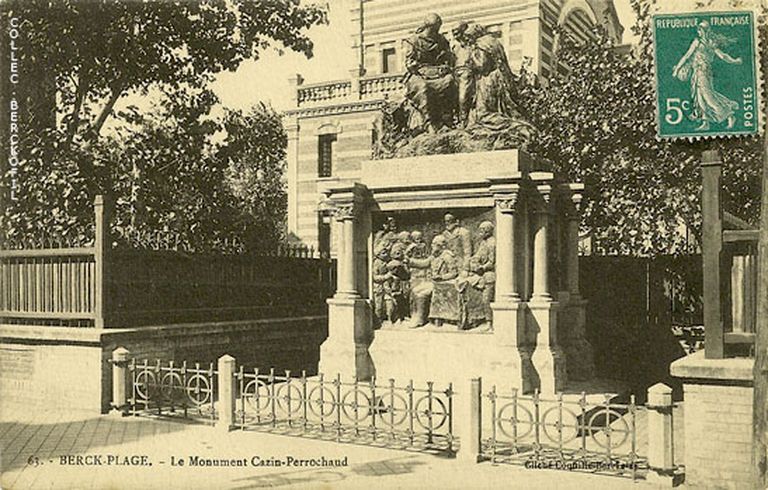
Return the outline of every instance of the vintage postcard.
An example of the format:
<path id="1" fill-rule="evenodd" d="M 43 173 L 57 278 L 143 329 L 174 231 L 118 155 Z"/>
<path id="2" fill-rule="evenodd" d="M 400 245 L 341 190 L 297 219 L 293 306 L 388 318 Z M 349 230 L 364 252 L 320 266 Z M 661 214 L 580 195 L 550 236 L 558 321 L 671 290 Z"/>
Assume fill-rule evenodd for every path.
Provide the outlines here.
<path id="1" fill-rule="evenodd" d="M 768 4 L 760 0 L 331 0 L 0 0 L 0 489 L 495 488 L 768 488 L 768 168 L 764 72 Z"/>

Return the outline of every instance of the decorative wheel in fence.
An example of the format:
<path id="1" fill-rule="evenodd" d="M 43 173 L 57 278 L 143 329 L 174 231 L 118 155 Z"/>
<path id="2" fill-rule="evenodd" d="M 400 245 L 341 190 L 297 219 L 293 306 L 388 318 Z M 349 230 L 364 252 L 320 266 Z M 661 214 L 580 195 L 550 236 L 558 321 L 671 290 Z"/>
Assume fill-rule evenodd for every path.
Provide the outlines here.
<path id="1" fill-rule="evenodd" d="M 157 386 L 156 378 L 153 372 L 145 370 L 143 370 L 136 375 L 134 382 L 134 387 L 139 398 L 143 400 L 149 400 L 154 387 Z"/>
<path id="2" fill-rule="evenodd" d="M 577 415 L 567 407 L 553 406 L 546 410 L 541 417 L 541 423 L 545 436 L 552 442 L 566 444 L 576 439 L 579 435 L 580 424 Z M 550 420 L 553 418 L 557 420 Z"/>
<path id="3" fill-rule="evenodd" d="M 329 417 L 334 411 L 336 406 L 336 398 L 334 392 L 330 389 L 324 386 L 315 386 L 308 394 L 308 406 L 311 413 L 322 419 Z"/>
<path id="4" fill-rule="evenodd" d="M 356 386 L 355 386 L 342 397 L 341 402 L 341 410 L 346 418 L 351 421 L 357 423 L 361 422 L 370 416 L 373 406 L 371 403 L 371 397 Z"/>
<path id="5" fill-rule="evenodd" d="M 186 386 L 186 393 L 189 400 L 195 407 L 199 407 L 210 402 L 212 393 L 211 384 L 205 376 L 199 374 L 195 374 L 187 379 Z"/>
<path id="6" fill-rule="evenodd" d="M 268 386 L 264 381 L 255 379 L 248 382 L 242 390 L 242 397 L 246 402 L 257 414 L 261 414 L 264 410 L 270 406 L 270 391 Z"/>
<path id="7" fill-rule="evenodd" d="M 408 403 L 402 395 L 394 392 L 390 392 L 377 398 L 376 407 L 376 413 L 382 423 L 391 428 L 397 427 L 405 421 L 408 414 Z"/>
<path id="8" fill-rule="evenodd" d="M 183 394 L 185 390 L 183 381 L 180 375 L 175 372 L 167 372 L 161 379 L 159 393 L 163 401 L 172 404 L 181 404 L 184 400 Z"/>
<path id="9" fill-rule="evenodd" d="M 439 429 L 445 425 L 448 417 L 448 410 L 443 401 L 439 398 L 427 395 L 419 399 L 415 405 L 416 421 L 422 428 L 433 431 Z M 435 423 L 435 417 L 439 420 Z"/>
<path id="10" fill-rule="evenodd" d="M 289 416 L 295 416 L 300 412 L 301 408 L 302 392 L 295 384 L 282 384 L 275 394 L 278 408 L 285 414 Z"/>
<path id="11" fill-rule="evenodd" d="M 587 425 L 592 440 L 601 447 L 607 450 L 612 450 L 621 447 L 625 444 L 632 433 L 632 430 L 622 414 L 612 409 L 601 409 L 590 417 Z M 618 424 L 618 428 L 613 426 Z"/>
<path id="12" fill-rule="evenodd" d="M 504 436 L 514 440 L 526 438 L 532 432 L 535 424 L 533 414 L 525 407 L 514 402 L 506 404 L 498 411 L 497 420 L 497 426 Z M 525 414 L 526 419 L 522 421 L 519 417 L 520 412 Z M 528 429 L 521 433 L 518 428 L 522 425 Z"/>

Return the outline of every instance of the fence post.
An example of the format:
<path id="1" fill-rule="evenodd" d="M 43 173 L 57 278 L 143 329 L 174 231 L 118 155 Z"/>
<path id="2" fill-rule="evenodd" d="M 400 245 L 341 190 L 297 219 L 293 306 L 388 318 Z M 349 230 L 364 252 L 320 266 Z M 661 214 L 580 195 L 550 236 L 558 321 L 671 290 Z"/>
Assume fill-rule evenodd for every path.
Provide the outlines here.
<path id="1" fill-rule="evenodd" d="M 218 420 L 216 425 L 220 430 L 228 431 L 233 427 L 235 418 L 236 396 L 236 378 L 235 374 L 236 366 L 236 362 L 235 358 L 229 355 L 224 355 L 218 359 L 218 381 L 219 395 Z"/>
<path id="2" fill-rule="evenodd" d="M 109 290 L 107 283 L 109 279 L 108 262 L 108 257 L 111 246 L 109 228 L 111 208 L 102 195 L 97 195 L 94 200 L 95 235 L 94 240 L 94 249 L 95 285 L 93 309 L 94 317 L 94 327 L 103 328 L 109 326 L 108 316 L 109 306 L 108 302 Z"/>
<path id="3" fill-rule="evenodd" d="M 481 451 L 482 399 L 482 378 L 473 378 L 464 386 L 466 387 L 465 396 L 460 392 L 457 397 L 462 400 L 461 407 L 464 409 L 458 413 L 456 428 L 460 440 L 460 448 L 458 454 L 458 459 L 465 463 L 475 463 L 479 462 Z"/>
<path id="4" fill-rule="evenodd" d="M 112 363 L 112 409 L 121 414 L 125 414 L 127 407 L 127 395 L 129 387 L 128 373 L 127 366 L 129 361 L 130 353 L 125 347 L 119 347 L 112 351 L 111 365 Z"/>
<path id="5" fill-rule="evenodd" d="M 648 389 L 647 405 L 648 411 L 648 459 L 649 471 L 647 479 L 661 485 L 672 486 L 675 472 L 674 455 L 672 400 L 672 388 L 662 383 L 657 383 Z"/>

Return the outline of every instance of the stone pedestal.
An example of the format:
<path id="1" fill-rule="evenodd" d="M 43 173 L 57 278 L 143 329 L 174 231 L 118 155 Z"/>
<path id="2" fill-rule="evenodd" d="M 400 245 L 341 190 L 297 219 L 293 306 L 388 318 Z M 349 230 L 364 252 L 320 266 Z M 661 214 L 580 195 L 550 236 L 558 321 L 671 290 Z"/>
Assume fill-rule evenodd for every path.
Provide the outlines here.
<path id="1" fill-rule="evenodd" d="M 564 389 L 566 381 L 566 358 L 561 348 L 557 342 L 557 318 L 559 307 L 557 302 L 551 301 L 547 302 L 528 302 L 528 315 L 526 319 L 527 333 L 533 347 L 531 360 L 534 371 L 533 376 L 535 385 L 537 385 L 542 393 L 553 394 Z"/>
<path id="2" fill-rule="evenodd" d="M 579 297 L 570 297 L 559 319 L 560 325 L 559 340 L 565 354 L 567 363 L 568 380 L 583 381 L 592 379 L 595 375 L 594 356 L 593 349 L 585 335 L 586 313 L 587 302 Z"/>
<path id="3" fill-rule="evenodd" d="M 498 345 L 506 349 L 513 358 L 514 364 L 521 367 L 509 376 L 508 382 L 511 386 L 524 392 L 529 392 L 536 388 L 531 375 L 533 371 L 531 363 L 531 350 L 528 345 L 525 332 L 526 318 L 526 305 L 518 301 L 504 301 L 492 303 L 494 331 Z"/>
<path id="4" fill-rule="evenodd" d="M 328 337 L 321 347 L 319 371 L 328 375 L 335 375 L 339 373 L 346 379 L 368 380 L 375 374 L 372 361 L 368 350 L 372 340 L 370 310 L 366 300 L 343 298 L 332 298 L 327 301 L 329 308 L 329 333 Z"/>
<path id="5" fill-rule="evenodd" d="M 548 266 L 560 251 L 559 236 L 563 234 L 565 203 L 571 203 L 580 186 L 559 181 L 547 162 L 535 162 L 522 151 L 512 150 L 464 154 L 440 155 L 363 162 L 360 175 L 324 189 L 323 211 L 332 213 L 338 223 L 334 229 L 338 260 L 337 293 L 329 302 L 329 336 L 321 350 L 320 371 L 329 376 L 340 374 L 362 380 L 372 377 L 418 382 L 455 383 L 477 377 L 504 392 L 514 388 L 528 394 L 536 388 L 549 395 L 564 388 L 566 381 L 566 359 L 556 334 L 559 316 L 580 315 L 571 328 L 576 356 L 592 357 L 589 347 L 583 340 L 584 304 L 569 301 L 578 284 L 570 284 L 563 303 L 553 301 L 551 285 L 565 285 L 560 268 Z M 417 297 L 421 305 L 428 300 L 433 322 L 417 329 L 407 318 Z M 373 307 L 380 318 L 388 317 L 379 330 L 373 330 Z M 568 244 L 578 242 L 578 221 L 573 221 L 571 237 Z M 581 372 L 589 372 L 575 361 Z"/>
<path id="6" fill-rule="evenodd" d="M 751 488 L 752 458 L 753 359 L 745 358 L 719 359 L 706 359 L 704 350 L 674 361 L 669 369 L 673 376 L 683 379 L 684 394 L 685 484 L 691 488 Z"/>

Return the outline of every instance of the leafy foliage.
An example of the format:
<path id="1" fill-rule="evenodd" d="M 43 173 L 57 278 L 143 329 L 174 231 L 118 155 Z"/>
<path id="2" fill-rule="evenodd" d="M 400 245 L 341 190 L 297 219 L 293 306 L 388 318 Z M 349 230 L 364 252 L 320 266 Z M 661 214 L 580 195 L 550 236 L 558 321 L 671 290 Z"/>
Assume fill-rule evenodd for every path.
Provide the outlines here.
<path id="1" fill-rule="evenodd" d="M 547 87 L 525 82 L 530 77 L 521 77 L 520 97 L 530 119 L 541 131 L 530 145 L 531 152 L 552 162 L 557 169 L 568 177 L 585 183 L 588 200 L 583 224 L 604 251 L 611 253 L 642 255 L 685 252 L 688 247 L 686 236 L 680 231 L 686 228 L 699 235 L 701 222 L 700 205 L 701 176 L 698 168 L 702 150 L 713 148 L 719 149 L 724 162 L 724 185 L 729 211 L 753 223 L 759 213 L 761 142 L 759 137 L 720 140 L 712 142 L 658 141 L 655 136 L 652 34 L 650 28 L 651 2 L 632 1 L 639 22 L 633 28 L 640 37 L 640 44 L 629 53 L 615 48 L 601 30 L 596 30 L 597 42 L 579 46 L 566 38 L 559 53 L 560 61 L 570 69 L 568 73 L 552 79 Z M 766 32 L 762 27 L 763 45 Z"/>
<path id="2" fill-rule="evenodd" d="M 191 240 L 204 240 L 257 227 L 258 241 L 274 241 L 281 233 L 279 222 L 272 213 L 263 224 L 253 215 L 266 205 L 273 214 L 284 208 L 280 175 L 285 139 L 275 112 L 261 105 L 247 116 L 230 114 L 217 121 L 208 115 L 218 99 L 207 88 L 216 73 L 237 68 L 244 59 L 255 59 L 270 45 L 311 55 L 313 46 L 306 32 L 311 26 L 326 22 L 326 8 L 290 0 L 281 1 L 217 0 L 206 2 L 168 1 L 161 2 L 46 0 L 6 2 L 0 7 L 3 17 L 20 17 L 24 36 L 19 39 L 20 66 L 27 91 L 21 95 L 23 110 L 35 107 L 44 117 L 24 117 L 21 126 L 21 164 L 16 175 L 3 175 L 3 191 L 7 191 L 11 178 L 16 178 L 18 201 L 7 200 L 0 216 L 0 229 L 7 238 L 22 239 L 62 233 L 86 239 L 92 218 L 92 198 L 98 192 L 114 197 L 118 230 L 153 228 L 178 232 Z M 156 107 L 143 114 L 136 106 L 117 113 L 116 102 L 127 95 L 145 95 L 157 90 L 162 94 Z M 99 134 L 110 117 L 120 122 L 116 134 Z M 258 173 L 264 181 L 244 180 L 237 172 Z M 219 131 L 233 132 L 216 144 Z"/>

